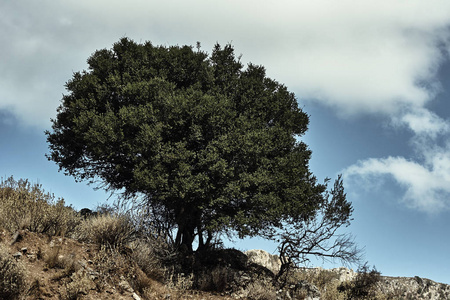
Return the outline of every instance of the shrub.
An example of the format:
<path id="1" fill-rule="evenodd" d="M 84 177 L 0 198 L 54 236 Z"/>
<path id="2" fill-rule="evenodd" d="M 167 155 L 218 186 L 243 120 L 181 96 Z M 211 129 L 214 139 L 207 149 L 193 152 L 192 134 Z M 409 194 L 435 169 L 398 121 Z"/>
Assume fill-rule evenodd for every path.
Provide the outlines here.
<path id="1" fill-rule="evenodd" d="M 89 290 L 95 289 L 95 283 L 91 280 L 86 272 L 82 270 L 80 270 L 72 274 L 71 278 L 71 282 L 66 285 L 66 295 L 65 299 L 70 300 L 74 300 L 78 299 L 80 294 L 85 295 L 87 295 Z"/>
<path id="2" fill-rule="evenodd" d="M 12 232 L 22 229 L 26 229 L 33 232 L 42 233 L 50 235 L 63 235 L 72 233 L 81 220 L 73 208 L 65 205 L 64 199 L 60 198 L 56 199 L 54 195 L 45 192 L 40 184 L 32 184 L 27 180 L 21 179 L 17 181 L 12 177 L 0 181 L 0 226 Z"/>
<path id="3" fill-rule="evenodd" d="M 348 299 L 375 299 L 376 295 L 376 287 L 378 283 L 381 279 L 380 273 L 374 266 L 371 271 L 366 263 L 357 270 L 357 276 L 350 282 L 346 282 L 341 284 L 337 289 L 342 292 L 346 291 L 348 295 Z"/>
<path id="4" fill-rule="evenodd" d="M 247 289 L 247 298 L 251 300 L 273 300 L 277 299 L 277 294 L 274 286 L 270 284 L 259 281 L 257 281 L 250 284 Z"/>
<path id="5" fill-rule="evenodd" d="M 59 278 L 70 276 L 81 268 L 76 262 L 74 254 L 64 255 L 65 256 L 60 255 L 61 246 L 55 246 L 44 254 L 44 260 L 48 268 L 57 268 L 64 269 L 63 275 L 62 273 Z"/>
<path id="6" fill-rule="evenodd" d="M 132 250 L 131 257 L 133 261 L 137 264 L 146 275 L 156 280 L 163 280 L 166 271 L 162 264 L 161 249 L 165 248 L 164 246 L 164 242 L 159 240 L 149 240 L 145 241 L 140 239 L 133 242 L 130 246 Z"/>
<path id="7" fill-rule="evenodd" d="M 24 267 L 16 262 L 6 249 L 0 246 L 0 299 L 14 299 L 18 298 L 25 289 L 25 279 L 26 281 L 25 271 Z"/>
<path id="8" fill-rule="evenodd" d="M 197 285 L 200 290 L 222 292 L 229 288 L 229 286 L 233 280 L 234 276 L 234 270 L 224 266 L 218 266 L 210 270 L 206 271 L 199 275 L 197 279 Z"/>
<path id="9" fill-rule="evenodd" d="M 99 245 L 118 249 L 122 248 L 130 242 L 134 240 L 135 236 L 135 232 L 134 227 L 126 216 L 112 215 L 107 214 L 105 215 L 101 215 L 83 220 L 79 227 L 77 228 L 77 232 L 75 235 L 79 240 L 89 242 L 95 243 Z"/>
<path id="10" fill-rule="evenodd" d="M 305 281 L 315 286 L 320 290 L 325 290 L 327 286 L 331 284 L 334 281 L 339 281 L 339 274 L 335 272 L 330 270 L 320 269 L 311 270 L 303 269 L 296 269 L 287 279 L 287 284 L 290 285 L 295 284 L 301 281 Z"/>
<path id="11" fill-rule="evenodd" d="M 171 289 L 178 291 L 185 291 L 190 290 L 193 288 L 194 282 L 194 274 L 190 274 L 186 275 L 182 273 L 179 273 L 171 272 L 168 279 L 168 288 Z"/>
<path id="12" fill-rule="evenodd" d="M 53 268 L 58 268 L 62 267 L 62 264 L 60 260 L 59 255 L 61 247 L 60 246 L 56 246 L 52 248 L 49 251 L 44 254 L 44 260 L 46 264 L 47 267 L 52 269 Z"/>

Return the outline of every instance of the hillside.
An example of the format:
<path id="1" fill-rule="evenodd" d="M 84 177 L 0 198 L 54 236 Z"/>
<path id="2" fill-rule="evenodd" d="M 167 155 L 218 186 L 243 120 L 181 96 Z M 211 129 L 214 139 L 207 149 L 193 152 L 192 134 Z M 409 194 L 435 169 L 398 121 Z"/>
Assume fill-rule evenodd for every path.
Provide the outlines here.
<path id="1" fill-rule="evenodd" d="M 344 268 L 326 270 L 319 268 L 299 270 L 297 276 L 297 283 L 290 286 L 282 292 L 277 292 L 267 281 L 265 285 L 257 281 L 250 282 L 252 277 L 262 279 L 264 273 L 248 274 L 249 270 L 235 271 L 240 277 L 230 278 L 231 270 L 212 273 L 218 278 L 212 279 L 224 285 L 216 287 L 222 292 L 200 291 L 193 289 L 194 280 L 192 276 L 176 275 L 172 274 L 164 280 L 151 279 L 132 259 L 130 253 L 120 253 L 107 250 L 95 244 L 85 243 L 64 237 L 51 237 L 41 234 L 22 230 L 14 234 L 1 231 L 1 248 L 7 252 L 12 262 L 22 267 L 26 279 L 20 285 L 22 299 L 222 299 L 309 299 L 347 299 L 347 294 L 338 292 L 342 284 L 353 282 L 357 275 L 354 271 Z M 413 278 L 387 277 L 381 276 L 376 285 L 376 289 L 372 299 L 450 299 L 450 286 L 417 277 Z"/>
<path id="2" fill-rule="evenodd" d="M 168 242 L 141 225 L 134 216 L 103 207 L 96 212 L 88 210 L 76 211 L 62 200 L 44 192 L 40 186 L 31 184 L 25 180 L 16 181 L 11 178 L 0 184 L 0 299 L 184 299 L 250 299 L 254 300 L 297 299 L 450 299 L 450 286 L 417 277 L 411 278 L 382 277 L 379 272 L 364 266 L 356 272 L 345 268 L 326 270 L 318 268 L 309 269 L 295 268 L 279 281 L 273 278 L 279 267 L 278 257 L 261 250 L 248 251 L 246 254 L 234 249 L 217 248 L 189 255 L 181 253 L 172 248 Z"/>

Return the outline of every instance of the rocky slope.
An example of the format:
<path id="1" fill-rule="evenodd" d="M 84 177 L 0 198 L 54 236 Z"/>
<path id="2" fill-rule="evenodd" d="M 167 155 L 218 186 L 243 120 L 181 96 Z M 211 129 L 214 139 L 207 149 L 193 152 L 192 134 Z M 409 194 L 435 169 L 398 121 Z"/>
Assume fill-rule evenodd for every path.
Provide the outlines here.
<path id="1" fill-rule="evenodd" d="M 21 299 L 199 299 L 252 299 L 259 300 L 292 299 L 349 299 L 348 292 L 338 292 L 356 280 L 358 274 L 352 270 L 345 268 L 326 270 L 319 268 L 299 269 L 289 285 L 281 290 L 272 286 L 270 273 L 277 272 L 280 266 L 278 257 L 261 250 L 250 250 L 244 254 L 236 250 L 225 250 L 221 257 L 202 258 L 213 263 L 220 262 L 218 266 L 204 272 L 204 276 L 194 282 L 193 275 L 172 273 L 168 276 L 164 273 L 165 281 L 148 275 L 130 258 L 130 253 L 115 253 L 104 249 L 94 244 L 83 243 L 66 237 L 52 237 L 23 230 L 14 234 L 4 231 L 0 233 L 0 246 L 8 252 L 11 260 L 22 267 L 26 276 L 26 282 L 20 287 L 23 291 Z M 381 276 L 375 285 L 376 291 L 372 299 L 450 299 L 450 286 L 419 277 L 409 278 L 398 278 Z M 193 287 L 202 287 L 204 291 L 192 290 Z"/>
<path id="2" fill-rule="evenodd" d="M 380 276 L 375 285 L 376 297 L 379 299 L 431 299 L 435 300 L 444 299 L 450 299 L 450 285 L 436 282 L 426 278 L 414 277 L 396 277 Z M 300 268 L 298 273 L 302 273 L 304 278 L 309 279 L 309 281 L 317 281 L 317 278 L 326 278 L 327 286 L 339 286 L 344 283 L 354 281 L 357 277 L 358 273 L 351 269 L 342 267 L 327 270 L 320 268 Z M 263 250 L 250 250 L 244 253 L 249 257 L 249 262 L 253 262 L 263 266 L 275 273 L 278 272 L 281 266 L 281 262 L 278 257 Z M 319 287 L 309 284 L 306 285 L 308 290 L 305 297 L 307 299 L 321 299 L 321 293 Z M 325 285 L 322 290 L 326 289 Z"/>

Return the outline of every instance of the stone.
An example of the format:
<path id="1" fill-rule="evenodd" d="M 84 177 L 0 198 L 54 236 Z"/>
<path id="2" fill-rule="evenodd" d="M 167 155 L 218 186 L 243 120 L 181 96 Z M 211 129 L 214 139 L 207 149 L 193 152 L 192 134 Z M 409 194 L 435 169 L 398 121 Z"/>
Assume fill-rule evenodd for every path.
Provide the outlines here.
<path id="1" fill-rule="evenodd" d="M 279 258 L 279 256 L 271 254 L 266 251 L 262 250 L 249 250 L 245 252 L 243 252 L 247 255 L 249 264 L 250 263 L 254 263 L 262 266 L 268 269 L 274 273 L 274 275 L 278 273 L 281 267 L 281 261 Z"/>
<path id="2" fill-rule="evenodd" d="M 125 279 L 123 276 L 121 276 L 121 280 L 118 285 L 122 290 L 128 292 L 133 293 L 134 291 L 133 289 Z"/>
<path id="3" fill-rule="evenodd" d="M 134 292 L 132 296 L 134 300 L 141 300 L 141 298 L 139 297 L 140 296 L 135 293 Z"/>
<path id="4" fill-rule="evenodd" d="M 23 235 L 22 235 L 21 231 L 17 231 L 13 236 L 11 243 L 11 245 L 12 245 L 17 242 L 21 241 L 23 239 Z"/>

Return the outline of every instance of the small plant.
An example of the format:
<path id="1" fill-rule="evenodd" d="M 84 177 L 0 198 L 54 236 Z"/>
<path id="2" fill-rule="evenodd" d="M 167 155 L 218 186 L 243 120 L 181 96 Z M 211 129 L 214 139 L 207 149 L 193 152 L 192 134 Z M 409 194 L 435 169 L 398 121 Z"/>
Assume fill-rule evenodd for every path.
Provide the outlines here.
<path id="1" fill-rule="evenodd" d="M 182 273 L 178 273 L 176 274 L 172 271 L 168 277 L 168 287 L 171 289 L 178 291 L 184 291 L 191 290 L 193 286 L 194 282 L 194 274 L 190 274 L 186 275 Z"/>
<path id="2" fill-rule="evenodd" d="M 47 267 L 51 269 L 53 268 L 57 268 L 61 267 L 60 258 L 59 260 L 59 255 L 61 247 L 59 246 L 55 246 L 49 250 L 44 256 L 44 260 L 46 264 Z"/>
<path id="3" fill-rule="evenodd" d="M 15 261 L 5 248 L 0 247 L 0 299 L 16 299 L 26 290 L 25 285 L 26 280 L 25 271 L 24 267 Z"/>
<path id="4" fill-rule="evenodd" d="M 133 225 L 126 216 L 104 214 L 106 215 L 100 215 L 84 220 L 77 229 L 76 237 L 80 240 L 95 243 L 99 245 L 118 249 L 122 248 L 127 244 L 135 239 L 135 231 Z"/>
<path id="5" fill-rule="evenodd" d="M 275 288 L 272 284 L 268 283 L 265 283 L 261 281 L 255 281 L 248 286 L 246 295 L 247 299 L 252 300 L 273 300 L 277 299 L 277 294 Z"/>
<path id="6" fill-rule="evenodd" d="M 374 266 L 371 271 L 366 263 L 357 270 L 357 276 L 350 282 L 346 282 L 341 284 L 337 289 L 341 292 L 347 292 L 348 296 L 348 299 L 374 299 L 376 295 L 376 287 L 378 283 L 381 279 L 380 273 Z"/>
<path id="7" fill-rule="evenodd" d="M 132 273 L 133 274 L 129 274 L 127 279 L 133 290 L 137 291 L 142 294 L 152 286 L 152 280 L 148 278 L 146 274 L 141 270 L 138 268 L 134 268 Z"/>
<path id="8" fill-rule="evenodd" d="M 64 200 L 60 198 L 56 199 L 54 195 L 45 192 L 40 184 L 32 184 L 27 180 L 21 179 L 17 181 L 12 177 L 0 181 L 0 226 L 9 231 L 14 232 L 21 229 L 26 229 L 32 232 L 43 233 L 51 236 L 58 235 L 64 235 L 72 233 L 75 228 L 81 220 L 73 208 L 69 206 L 65 206 Z"/>
<path id="9" fill-rule="evenodd" d="M 157 240 L 153 241 L 144 241 L 140 239 L 133 242 L 130 246 L 132 250 L 131 257 L 133 261 L 137 264 L 146 275 L 156 280 L 162 280 L 164 277 L 166 271 L 162 264 L 161 259 L 155 249 L 164 247 L 160 245 L 162 242 Z"/>
<path id="10" fill-rule="evenodd" d="M 218 266 L 213 269 L 206 271 L 199 275 L 197 279 L 197 285 L 200 290 L 207 291 L 211 291 L 222 292 L 228 289 L 233 281 L 235 275 L 235 271 L 230 268 L 222 266 Z"/>
<path id="11" fill-rule="evenodd" d="M 75 300 L 79 298 L 80 294 L 83 295 L 87 295 L 89 290 L 93 289 L 95 288 L 95 284 L 84 271 L 81 270 L 76 272 L 71 276 L 71 282 L 66 285 L 66 299 L 69 300 Z"/>

